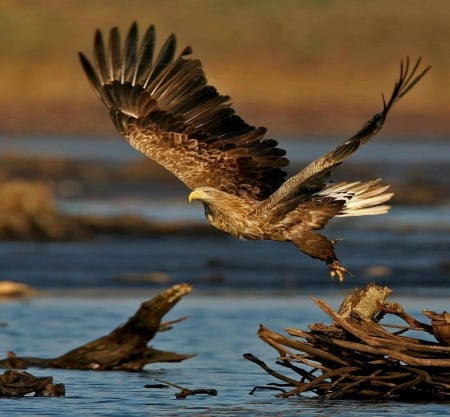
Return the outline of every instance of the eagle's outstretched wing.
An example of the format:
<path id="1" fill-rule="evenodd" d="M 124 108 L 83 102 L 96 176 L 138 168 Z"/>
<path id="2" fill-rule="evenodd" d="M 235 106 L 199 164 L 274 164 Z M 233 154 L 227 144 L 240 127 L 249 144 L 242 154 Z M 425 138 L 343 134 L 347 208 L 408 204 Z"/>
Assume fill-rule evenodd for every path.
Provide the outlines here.
<path id="1" fill-rule="evenodd" d="M 175 58 L 176 39 L 174 35 L 169 36 L 158 55 L 154 58 L 155 31 L 153 26 L 149 26 L 139 45 L 137 24 L 133 23 L 122 46 L 118 28 L 111 29 L 107 47 L 100 31 L 95 34 L 93 65 L 81 52 L 79 56 L 84 70 L 95 91 L 110 111 L 111 118 L 120 133 L 137 149 L 166 168 L 192 189 L 202 186 L 209 186 L 251 199 L 262 200 L 274 192 L 284 181 L 286 175 L 282 167 L 288 164 L 284 150 L 278 148 L 276 140 L 264 139 L 266 128 L 256 128 L 247 124 L 232 109 L 229 97 L 220 95 L 214 87 L 208 85 L 199 60 L 187 58 L 192 52 L 188 46 Z"/>
<path id="2" fill-rule="evenodd" d="M 286 181 L 270 198 L 269 205 L 280 207 L 280 212 L 274 211 L 275 216 L 281 216 L 308 199 L 314 194 L 318 192 L 324 188 L 330 175 L 331 169 L 342 163 L 348 157 L 354 153 L 360 146 L 368 141 L 381 129 L 389 112 L 395 103 L 415 86 L 431 67 L 430 65 L 417 74 L 421 61 L 420 57 L 411 69 L 409 58 L 400 63 L 400 75 L 394 86 L 390 99 L 387 103 L 383 94 L 383 107 L 382 111 L 374 115 L 355 135 L 348 139 L 336 148 L 319 158 L 313 161 L 298 173 Z"/>

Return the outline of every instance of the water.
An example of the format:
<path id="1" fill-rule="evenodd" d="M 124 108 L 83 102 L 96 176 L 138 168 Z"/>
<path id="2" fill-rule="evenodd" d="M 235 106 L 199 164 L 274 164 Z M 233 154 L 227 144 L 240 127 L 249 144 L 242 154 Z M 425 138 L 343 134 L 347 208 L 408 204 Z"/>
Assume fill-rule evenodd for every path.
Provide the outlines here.
<path id="1" fill-rule="evenodd" d="M 70 157 L 80 159 L 96 159 L 106 161 L 128 161 L 144 157 L 118 136 L 109 139 L 92 137 L 79 138 L 35 137 L 0 137 L 0 152 L 26 154 L 38 156 L 49 156 Z M 416 139 L 412 142 L 407 138 L 401 139 L 384 136 L 359 149 L 346 163 L 357 162 L 378 162 L 382 161 L 387 164 L 408 163 L 419 161 L 433 163 L 449 163 L 449 157 L 450 141 L 442 139 L 434 141 L 429 139 Z M 313 137 L 300 140 L 292 139 L 277 139 L 281 148 L 285 149 L 290 160 L 296 162 L 309 162 L 336 147 L 344 138 Z"/>
<path id="2" fill-rule="evenodd" d="M 199 289 L 216 292 L 233 291 L 258 292 L 320 290 L 331 285 L 327 266 L 298 252 L 295 247 L 286 243 L 241 241 L 226 237 L 158 236 L 144 239 L 105 239 L 89 242 L 43 243 L 17 242 L 0 242 L 0 259 L 3 278 L 23 282 L 40 289 L 52 290 L 94 288 L 101 289 L 134 289 L 160 285 L 151 283 L 158 277 L 165 277 L 164 285 L 182 282 L 194 283 Z M 392 286 L 401 292 L 428 294 L 449 290 L 450 274 L 448 263 L 450 248 L 449 232 L 409 232 L 345 230 L 346 240 L 340 243 L 337 250 L 344 263 L 354 274 L 340 287 L 349 288 L 375 280 L 380 284 Z M 342 237 L 341 231 L 336 230 L 328 235 Z"/>
<path id="3" fill-rule="evenodd" d="M 448 412 L 448 404 L 401 404 L 386 402 L 326 401 L 305 397 L 286 400 L 276 398 L 273 391 L 257 391 L 252 397 L 248 393 L 256 385 L 264 385 L 275 380 L 251 363 L 242 358 L 242 353 L 251 352 L 275 368 L 276 353 L 257 338 L 256 333 L 259 322 L 282 333 L 285 327 L 305 328 L 312 322 L 328 322 L 328 318 L 313 304 L 308 295 L 284 297 L 250 296 L 196 296 L 195 292 L 183 299 L 165 318 L 173 319 L 189 314 L 189 319 L 176 325 L 173 330 L 159 334 L 151 343 L 155 347 L 180 353 L 197 353 L 196 357 L 177 364 L 158 364 L 149 366 L 141 373 L 80 371 L 29 369 L 36 376 L 54 375 L 54 382 L 66 384 L 66 397 L 54 399 L 42 398 L 5 399 L 1 400 L 2 414 L 12 416 L 34 415 L 47 416 L 95 415 L 104 416 L 262 416 L 296 416 L 300 415 L 329 416 L 381 416 L 390 411 L 394 415 L 443 416 Z M 154 294 L 144 290 L 139 296 L 38 298 L 25 302 L 13 302 L 0 305 L 1 318 L 8 326 L 1 329 L 0 348 L 3 352 L 13 349 L 18 355 L 55 356 L 108 332 L 132 315 L 141 302 Z M 193 396 L 183 400 L 175 399 L 175 389 L 147 389 L 144 385 L 156 383 L 155 378 L 191 388 L 213 388 L 218 390 L 218 396 Z M 423 305 L 423 300 L 412 297 L 392 297 L 418 318 L 422 317 L 420 311 L 424 307 L 440 311 L 449 306 L 447 298 L 435 297 Z M 341 292 L 322 297 L 336 309 L 341 299 Z"/>
<path id="4" fill-rule="evenodd" d="M 254 242 L 238 240 L 224 234 L 171 235 L 140 238 L 120 237 L 104 237 L 82 242 L 0 242 L 0 261 L 2 276 L 7 279 L 23 282 L 40 289 L 53 290 L 90 288 L 132 290 L 151 286 L 162 287 L 156 282 L 163 278 L 163 285 L 185 282 L 194 283 L 198 289 L 211 292 L 241 291 L 250 292 L 283 292 L 311 290 L 321 290 L 330 286 L 328 270 L 324 264 L 301 253 L 291 244 L 282 242 Z M 398 291 L 417 294 L 450 293 L 450 207 L 394 207 L 380 225 L 380 216 L 339 219 L 328 226 L 325 234 L 331 238 L 343 238 L 336 248 L 339 257 L 353 274 L 341 287 L 348 289 L 375 280 L 380 284 L 392 286 Z M 158 199 L 158 204 L 133 204 L 134 212 L 159 221 L 186 219 L 204 223 L 201 207 L 185 203 L 171 204 L 171 210 L 164 210 L 166 200 Z M 95 202 L 80 203 L 67 203 L 65 210 L 105 213 Z M 107 206 L 112 214 L 125 213 L 128 206 L 110 200 Z"/>
<path id="5" fill-rule="evenodd" d="M 276 353 L 258 339 L 256 332 L 260 323 L 278 331 L 288 327 L 307 328 L 309 323 L 330 321 L 311 301 L 310 296 L 322 298 L 335 308 L 352 287 L 366 285 L 370 280 L 395 290 L 391 300 L 398 301 L 419 320 L 426 320 L 420 311 L 425 308 L 439 312 L 450 309 L 450 209 L 446 195 L 441 205 L 426 207 L 396 207 L 386 216 L 335 220 L 326 230 L 326 236 L 344 238 L 337 248 L 340 259 L 354 274 L 342 286 L 330 280 L 326 266 L 299 253 L 295 247 L 285 243 L 240 241 L 223 235 L 179 236 L 158 236 L 146 238 L 102 237 L 88 242 L 0 242 L 0 278 L 28 283 L 40 291 L 40 296 L 27 301 L 13 301 L 0 304 L 0 352 L 14 351 L 17 355 L 48 357 L 56 356 L 107 333 L 132 315 L 141 303 L 173 283 L 188 282 L 194 286 L 193 294 L 185 297 L 164 319 L 171 320 L 188 314 L 190 319 L 176 325 L 173 330 L 158 335 L 152 343 L 157 348 L 198 355 L 179 364 L 160 364 L 149 366 L 142 373 L 76 371 L 29 369 L 36 376 L 53 375 L 55 382 L 66 384 L 66 398 L 41 398 L 1 399 L 1 414 L 12 416 L 34 415 L 45 416 L 95 415 L 102 416 L 329 416 L 368 416 L 395 415 L 440 416 L 450 414 L 448 405 L 381 402 L 325 401 L 307 397 L 285 400 L 276 398 L 273 391 L 259 391 L 253 396 L 247 395 L 254 386 L 276 381 L 254 365 L 241 356 L 249 351 L 275 367 Z M 113 215 L 132 211 L 156 221 L 183 220 L 205 222 L 199 205 L 187 205 L 185 191 L 159 191 L 149 186 L 148 194 L 58 201 L 63 211 Z M 422 142 L 409 146 L 384 139 L 371 148 L 365 147 L 354 156 L 358 163 L 385 163 L 384 169 L 394 176 L 403 175 L 412 165 L 423 164 L 433 176 L 448 171 L 450 144 L 446 142 Z M 121 140 L 104 142 L 96 139 L 80 141 L 43 138 L 22 139 L 0 141 L 0 152 L 13 150 L 90 159 L 103 148 L 101 157 L 112 163 L 127 162 L 140 156 Z M 174 389 L 155 390 L 143 387 L 155 382 L 155 377 L 190 388 L 216 388 L 218 397 L 193 396 L 185 400 L 175 400 Z M 336 144 L 314 142 L 307 145 L 290 145 L 296 162 L 308 161 Z M 434 173 L 433 169 L 443 166 L 448 170 Z"/>

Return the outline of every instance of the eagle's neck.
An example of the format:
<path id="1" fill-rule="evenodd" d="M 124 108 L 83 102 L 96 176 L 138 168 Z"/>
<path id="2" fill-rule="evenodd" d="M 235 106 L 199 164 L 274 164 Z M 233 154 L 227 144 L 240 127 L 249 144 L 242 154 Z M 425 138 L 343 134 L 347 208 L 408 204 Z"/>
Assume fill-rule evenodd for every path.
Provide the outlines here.
<path id="1" fill-rule="evenodd" d="M 211 225 L 220 230 L 239 238 L 247 238 L 245 232 L 248 228 L 247 226 L 248 222 L 249 208 L 248 203 L 238 197 L 233 198 L 228 198 L 226 202 L 221 201 L 221 204 L 205 202 L 203 202 L 205 210 L 205 215 Z"/>

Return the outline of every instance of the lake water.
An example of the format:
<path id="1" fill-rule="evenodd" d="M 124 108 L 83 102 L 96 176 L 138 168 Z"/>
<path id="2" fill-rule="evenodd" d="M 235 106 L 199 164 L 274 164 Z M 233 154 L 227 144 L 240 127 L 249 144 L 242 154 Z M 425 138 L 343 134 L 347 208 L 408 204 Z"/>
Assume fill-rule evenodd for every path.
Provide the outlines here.
<path id="1" fill-rule="evenodd" d="M 379 416 L 389 414 L 396 416 L 443 416 L 449 412 L 449 404 L 417 404 L 388 402 L 326 401 L 308 397 L 289 399 L 277 399 L 273 391 L 257 391 L 253 396 L 248 393 L 256 385 L 263 385 L 276 381 L 253 364 L 241 358 L 243 353 L 251 352 L 276 369 L 276 353 L 260 341 L 256 335 L 259 323 L 281 332 L 287 326 L 305 329 L 309 323 L 330 321 L 310 300 L 310 294 L 285 296 L 244 296 L 232 295 L 198 296 L 194 293 L 185 297 L 165 318 L 174 319 L 189 314 L 189 319 L 176 325 L 171 331 L 159 334 L 151 343 L 155 347 L 180 353 L 197 353 L 196 357 L 177 364 L 159 364 L 148 366 L 144 372 L 136 373 L 29 369 L 36 376 L 53 375 L 56 383 L 64 383 L 66 387 L 66 398 L 42 398 L 2 399 L 1 412 L 6 416 L 40 415 L 47 416 L 278 416 Z M 141 302 L 153 295 L 152 291 L 141 290 L 139 295 L 43 297 L 24 302 L 11 302 L 0 305 L 1 319 L 7 326 L 1 329 L 0 348 L 3 352 L 14 350 L 17 354 L 50 357 L 58 355 L 110 331 L 133 314 Z M 391 299 L 401 302 L 404 307 L 418 318 L 423 319 L 420 311 L 423 307 L 440 311 L 448 307 L 448 297 L 397 297 Z M 144 385 L 157 383 L 155 378 L 190 388 L 215 388 L 218 392 L 217 396 L 192 396 L 184 400 L 176 400 L 175 389 L 147 389 Z M 324 294 L 314 292 L 336 309 L 344 294 L 337 290 Z"/>
<path id="2" fill-rule="evenodd" d="M 277 353 L 261 343 L 256 334 L 260 323 L 279 331 L 286 327 L 307 328 L 308 324 L 329 320 L 311 301 L 311 296 L 320 297 L 336 308 L 351 288 L 373 281 L 381 285 L 388 285 L 395 291 L 391 299 L 401 302 L 408 312 L 423 321 L 422 309 L 441 311 L 450 309 L 450 211 L 447 196 L 443 196 L 443 204 L 426 207 L 395 207 L 388 215 L 365 218 L 341 219 L 327 227 L 326 236 L 345 238 L 336 248 L 341 260 L 355 274 L 342 285 L 330 280 L 327 269 L 322 263 L 308 258 L 286 243 L 239 241 L 223 235 L 181 236 L 158 236 L 146 238 L 105 237 L 89 242 L 0 242 L 1 278 L 26 282 L 41 291 L 41 296 L 25 301 L 0 303 L 0 352 L 12 351 L 21 356 L 54 357 L 108 332 L 127 319 L 141 303 L 174 283 L 187 282 L 193 284 L 194 292 L 182 300 L 165 318 L 169 320 L 186 315 L 191 317 L 170 331 L 158 335 L 152 343 L 155 347 L 185 353 L 196 353 L 196 357 L 178 364 L 160 364 L 149 366 L 141 373 L 110 372 L 106 373 L 31 369 L 35 376 L 53 375 L 56 383 L 66 384 L 66 398 L 46 398 L 2 399 L 0 414 L 11 416 L 35 415 L 44 416 L 96 415 L 101 416 L 338 416 L 367 416 L 396 415 L 439 416 L 450 414 L 449 405 L 378 402 L 326 401 L 311 398 L 277 399 L 272 391 L 258 391 L 253 397 L 247 394 L 255 386 L 276 381 L 255 365 L 243 359 L 242 354 L 251 352 L 273 366 Z M 204 222 L 202 208 L 186 203 L 186 195 L 177 191 L 157 194 L 150 185 L 148 194 L 104 199 L 92 197 L 88 200 L 60 200 L 60 207 L 67 212 L 118 214 L 132 211 L 158 221 L 182 220 Z M 399 166 L 419 163 L 434 166 L 450 163 L 450 144 L 446 142 L 405 144 L 400 141 L 389 145 L 385 139 L 366 151 L 366 146 L 354 157 L 360 162 L 382 159 L 395 176 Z M 0 152 L 13 149 L 34 153 L 53 153 L 91 159 L 98 147 L 108 150 L 101 155 L 113 163 L 131 159 L 139 155 L 121 141 L 86 141 L 21 139 L 14 142 L 0 140 Z M 176 401 L 173 389 L 146 389 L 144 385 L 155 383 L 155 377 L 190 388 L 216 388 L 218 397 L 196 396 Z M 291 145 L 299 163 L 329 149 L 330 144 L 312 143 L 305 146 Z"/>

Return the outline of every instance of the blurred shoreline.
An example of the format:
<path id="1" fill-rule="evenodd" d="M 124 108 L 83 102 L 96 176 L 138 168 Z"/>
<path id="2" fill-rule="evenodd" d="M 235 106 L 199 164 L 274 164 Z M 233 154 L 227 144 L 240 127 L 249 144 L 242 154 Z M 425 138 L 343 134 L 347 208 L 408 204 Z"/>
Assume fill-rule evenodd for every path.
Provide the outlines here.
<path id="1" fill-rule="evenodd" d="M 216 87 L 220 93 L 229 95 L 238 114 L 251 124 L 268 128 L 269 136 L 334 135 L 350 136 L 382 108 L 381 92 L 388 97 L 399 74 L 400 62 L 409 56 L 412 64 L 420 56 L 424 67 L 432 64 L 432 70 L 393 110 L 384 129 L 390 134 L 407 135 L 411 140 L 422 134 L 432 137 L 448 137 L 450 133 L 448 118 L 450 114 L 450 9 L 446 0 L 437 0 L 429 4 L 420 0 L 411 0 L 405 8 L 402 2 L 379 0 L 374 2 L 274 1 L 242 2 L 235 0 L 222 2 L 178 0 L 158 1 L 133 0 L 131 5 L 123 0 L 90 3 L 82 6 L 75 0 L 67 0 L 63 7 L 54 7 L 53 2 L 8 0 L 3 3 L 0 24 L 0 55 L 3 63 L 0 73 L 0 133 L 7 135 L 110 135 L 115 133 L 106 110 L 93 93 L 78 62 L 77 51 L 91 54 L 94 31 L 98 28 L 106 32 L 113 26 L 120 27 L 123 39 L 132 21 L 137 20 L 142 33 L 148 25 L 154 24 L 157 31 L 157 50 L 171 32 L 176 32 L 179 50 L 188 44 L 194 48 L 193 58 L 201 60 L 208 82 Z"/>
<path id="2" fill-rule="evenodd" d="M 91 239 L 103 235 L 125 236 L 174 235 L 202 235 L 219 233 L 202 221 L 202 207 L 181 206 L 180 202 L 186 201 L 187 189 L 178 179 L 156 164 L 138 154 L 123 159 L 111 158 L 116 152 L 112 148 L 121 142 L 100 141 L 89 144 L 99 150 L 110 144 L 110 156 L 104 159 L 78 159 L 70 156 L 38 155 L 7 151 L 0 152 L 0 240 L 47 240 L 66 241 Z M 333 181 L 366 180 L 383 177 L 383 183 L 390 184 L 394 195 L 392 202 L 393 207 L 410 207 L 416 210 L 421 207 L 444 208 L 450 204 L 450 183 L 446 180 L 450 174 L 450 163 L 432 159 L 440 155 L 428 155 L 429 161 L 419 151 L 414 153 L 416 160 L 403 160 L 399 156 L 388 162 L 382 160 L 383 149 L 379 149 L 381 157 L 371 162 L 363 160 L 344 164 L 333 173 Z M 288 177 L 305 165 L 295 159 L 289 167 Z M 162 209 L 168 218 L 155 217 Z M 196 216 L 191 216 L 191 209 L 195 209 Z M 313 158 L 308 155 L 302 155 L 308 160 Z M 407 148 L 411 153 L 414 146 Z"/>
<path id="3" fill-rule="evenodd" d="M 349 137 L 356 132 L 381 109 L 381 100 L 375 93 L 372 103 L 363 107 L 350 103 L 344 98 L 333 106 L 308 107 L 302 102 L 306 98 L 299 99 L 298 105 L 280 102 L 272 103 L 249 104 L 242 100 L 237 100 L 234 109 L 249 125 L 262 126 L 268 129 L 266 136 L 277 139 L 281 137 L 301 138 L 307 136 Z M 12 138 L 27 136 L 37 137 L 42 136 L 75 137 L 83 140 L 93 136 L 113 137 L 118 135 L 111 122 L 107 111 L 101 103 L 97 103 L 96 97 L 92 94 L 91 99 L 84 103 L 42 101 L 34 103 L 8 98 L 5 104 L 0 103 L 0 113 L 7 116 L 0 118 L 0 135 Z M 412 99 L 413 91 L 411 97 L 407 97 L 397 104 L 383 129 L 385 133 L 414 142 L 426 136 L 438 141 L 450 141 L 450 125 L 449 121 L 450 107 L 447 111 L 440 109 L 427 109 L 422 113 L 402 109 L 404 101 Z M 389 93 L 389 89 L 384 90 Z"/>
<path id="4" fill-rule="evenodd" d="M 174 176 L 157 164 L 139 154 L 135 158 L 122 160 L 94 159 L 78 159 L 65 156 L 47 155 L 33 155 L 17 152 L 0 152 L 0 183 L 17 180 L 36 181 L 48 185 L 57 198 L 78 198 L 149 197 L 156 195 L 182 197 L 188 192 L 185 186 Z M 342 181 L 366 180 L 383 177 L 383 182 L 390 184 L 395 195 L 392 201 L 397 205 L 449 205 L 450 183 L 446 180 L 450 174 L 450 164 L 445 161 L 434 161 L 386 162 L 380 154 L 379 160 L 370 161 L 348 161 L 333 172 L 332 181 Z M 306 163 L 293 160 L 287 168 L 287 178 L 302 168 Z M 314 158 L 306 156 L 307 161 Z M 115 145 L 111 141 L 111 147 Z M 409 145 L 408 151 L 412 151 Z"/>

